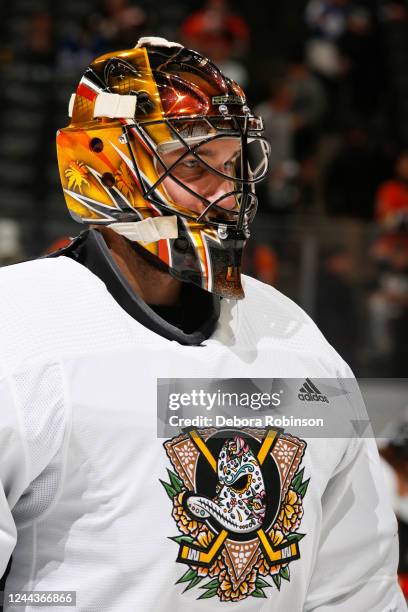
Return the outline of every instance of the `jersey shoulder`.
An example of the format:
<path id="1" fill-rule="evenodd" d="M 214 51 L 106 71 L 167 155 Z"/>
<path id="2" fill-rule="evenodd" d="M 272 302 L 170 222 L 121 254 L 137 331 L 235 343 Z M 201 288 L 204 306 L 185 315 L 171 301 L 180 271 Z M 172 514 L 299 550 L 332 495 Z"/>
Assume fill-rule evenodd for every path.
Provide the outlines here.
<path id="1" fill-rule="evenodd" d="M 24 292 L 26 286 L 29 290 L 33 280 L 42 279 L 46 282 L 48 278 L 50 286 L 56 278 L 63 276 L 67 278 L 76 278 L 89 276 L 89 271 L 68 257 L 60 256 L 61 257 L 41 258 L 25 261 L 12 265 L 10 265 L 0 268 L 0 286 L 5 283 L 11 288 L 15 287 Z M 20 284 L 24 280 L 26 285 Z"/>
<path id="2" fill-rule="evenodd" d="M 0 268 L 0 306 L 3 312 L 9 308 L 14 309 L 22 308 L 38 316 L 49 317 L 50 309 L 59 303 L 67 305 L 63 310 L 65 314 L 70 302 L 77 301 L 81 293 L 91 293 L 97 291 L 103 291 L 103 283 L 83 266 L 65 256 L 54 258 L 42 258 L 28 261 Z"/>
<path id="3" fill-rule="evenodd" d="M 64 256 L 54 258 L 33 260 L 2 268 L 0 272 L 0 345 L 2 349 L 2 358 L 11 369 L 24 362 L 36 360 L 50 359 L 70 353 L 98 350 L 102 350 L 104 346 L 115 345 L 125 340 L 129 333 L 127 326 L 128 317 L 112 298 L 101 280 L 80 264 Z"/>
<path id="4" fill-rule="evenodd" d="M 296 302 L 273 287 L 249 276 L 243 276 L 245 297 L 242 301 L 241 312 L 241 328 L 245 330 L 247 335 L 260 342 L 268 337 L 276 348 L 284 350 L 308 353 L 313 353 L 334 365 L 336 370 L 350 370 L 341 357 L 326 339 L 313 320 Z"/>

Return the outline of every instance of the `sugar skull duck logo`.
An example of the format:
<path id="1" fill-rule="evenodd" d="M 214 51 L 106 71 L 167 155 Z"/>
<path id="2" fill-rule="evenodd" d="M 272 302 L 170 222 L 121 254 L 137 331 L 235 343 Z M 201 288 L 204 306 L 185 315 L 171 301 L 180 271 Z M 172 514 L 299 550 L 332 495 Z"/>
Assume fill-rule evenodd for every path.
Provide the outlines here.
<path id="1" fill-rule="evenodd" d="M 187 507 L 191 514 L 201 520 L 212 516 L 220 525 L 234 533 L 248 533 L 254 531 L 261 526 L 265 515 L 266 493 L 262 473 L 258 461 L 242 436 L 236 436 L 231 440 L 225 440 L 218 459 L 218 475 L 219 483 L 216 489 L 217 495 L 213 499 L 198 495 L 192 495 L 185 500 Z"/>
<path id="2" fill-rule="evenodd" d="M 199 600 L 217 597 L 222 601 L 239 601 L 248 597 L 267 597 L 266 588 L 274 586 L 280 590 L 282 580 L 290 581 L 289 564 L 300 557 L 299 541 L 306 535 L 298 532 L 303 514 L 303 501 L 309 481 L 303 479 L 304 470 L 298 469 L 306 447 L 305 442 L 276 429 L 219 430 L 209 428 L 198 430 L 192 429 L 163 444 L 174 469 L 168 471 L 170 482 L 161 481 L 173 504 L 172 515 L 181 533 L 171 538 L 179 545 L 177 561 L 189 567 L 178 581 L 187 590 L 197 587 Z"/>

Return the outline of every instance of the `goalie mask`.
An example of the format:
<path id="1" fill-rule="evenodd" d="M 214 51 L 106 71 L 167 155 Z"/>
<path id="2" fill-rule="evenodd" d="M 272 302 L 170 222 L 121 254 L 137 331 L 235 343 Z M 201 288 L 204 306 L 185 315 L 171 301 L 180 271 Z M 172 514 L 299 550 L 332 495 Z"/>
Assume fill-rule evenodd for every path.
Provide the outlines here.
<path id="1" fill-rule="evenodd" d="M 86 71 L 70 101 L 71 125 L 57 132 L 57 150 L 60 175 L 65 197 L 71 216 L 81 223 L 107 226 L 141 246 L 148 258 L 180 280 L 194 283 L 206 290 L 230 298 L 243 298 L 240 274 L 242 253 L 257 206 L 254 185 L 267 174 L 269 146 L 263 135 L 262 119 L 252 115 L 246 104 L 244 94 L 238 85 L 223 75 L 214 64 L 197 53 L 163 39 L 148 38 L 140 40 L 136 48 L 105 55 L 95 60 Z"/>

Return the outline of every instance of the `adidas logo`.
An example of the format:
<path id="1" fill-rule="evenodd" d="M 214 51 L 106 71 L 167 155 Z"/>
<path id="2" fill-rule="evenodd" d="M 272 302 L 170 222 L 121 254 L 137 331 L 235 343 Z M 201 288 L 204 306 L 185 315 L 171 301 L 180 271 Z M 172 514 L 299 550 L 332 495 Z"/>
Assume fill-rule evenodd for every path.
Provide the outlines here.
<path id="1" fill-rule="evenodd" d="M 327 403 L 329 403 L 327 396 L 322 394 L 312 382 L 309 378 L 305 378 L 305 382 L 299 391 L 298 398 L 303 401 L 321 401 Z"/>

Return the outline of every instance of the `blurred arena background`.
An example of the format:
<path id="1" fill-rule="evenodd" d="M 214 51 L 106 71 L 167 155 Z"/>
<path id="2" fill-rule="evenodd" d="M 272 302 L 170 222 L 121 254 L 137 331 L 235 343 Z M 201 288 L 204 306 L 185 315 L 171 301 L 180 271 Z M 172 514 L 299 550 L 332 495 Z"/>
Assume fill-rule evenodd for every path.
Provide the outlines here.
<path id="1" fill-rule="evenodd" d="M 55 152 L 55 130 L 67 124 L 67 103 L 85 66 L 99 53 L 133 46 L 140 35 L 160 35 L 182 41 L 212 58 L 248 90 L 251 107 L 264 115 L 273 151 L 269 179 L 260 190 L 260 208 L 245 263 L 247 272 L 279 288 L 303 306 L 359 376 L 405 377 L 407 371 L 408 339 L 408 1 L 304 0 L 296 2 L 250 3 L 239 0 L 182 0 L 169 3 L 162 0 L 72 0 L 60 3 L 44 0 L 15 0 L 0 6 L 0 104 L 0 256 L 2 263 L 38 255 L 61 239 L 81 230 L 67 215 L 59 181 Z"/>
<path id="2" fill-rule="evenodd" d="M 272 150 L 269 178 L 259 190 L 260 206 L 245 259 L 245 271 L 277 287 L 304 307 L 359 377 L 407 378 L 408 364 L 408 0 L 307 0 L 289 1 L 199 0 L 70 0 L 62 3 L 49 0 L 15 0 L 0 3 L 0 266 L 40 255 L 81 230 L 68 216 L 60 186 L 55 151 L 55 132 L 68 123 L 68 100 L 89 60 L 107 51 L 134 46 L 140 35 L 155 35 L 182 42 L 212 58 L 247 90 L 251 108 L 263 115 Z M 408 445 L 405 433 L 405 454 L 388 461 L 403 480 L 408 501 Z"/>

